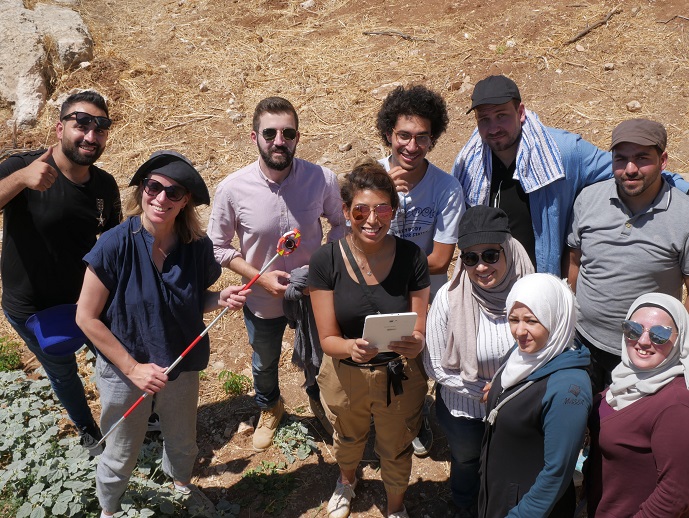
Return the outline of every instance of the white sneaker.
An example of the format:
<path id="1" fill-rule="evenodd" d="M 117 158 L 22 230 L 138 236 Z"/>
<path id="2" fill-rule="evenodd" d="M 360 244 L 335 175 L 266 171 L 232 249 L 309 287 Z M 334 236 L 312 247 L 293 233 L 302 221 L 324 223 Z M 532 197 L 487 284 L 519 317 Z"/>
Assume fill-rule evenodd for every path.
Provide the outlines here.
<path id="1" fill-rule="evenodd" d="M 409 516 L 406 510 L 406 507 L 403 507 L 403 509 L 399 511 L 391 513 L 388 517 L 389 518 L 409 518 Z"/>
<path id="2" fill-rule="evenodd" d="M 352 485 L 342 483 L 338 477 L 335 490 L 328 503 L 327 509 L 329 518 L 347 518 L 350 514 L 351 500 L 356 496 L 354 490 L 359 480 L 356 480 Z"/>

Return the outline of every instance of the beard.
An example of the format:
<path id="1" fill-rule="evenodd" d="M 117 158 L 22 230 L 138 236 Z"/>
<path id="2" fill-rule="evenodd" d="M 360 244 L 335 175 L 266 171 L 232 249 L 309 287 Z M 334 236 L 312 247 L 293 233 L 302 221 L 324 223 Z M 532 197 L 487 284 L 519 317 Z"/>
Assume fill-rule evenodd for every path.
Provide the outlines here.
<path id="1" fill-rule="evenodd" d="M 93 155 L 87 156 L 82 153 L 80 146 L 83 140 L 80 140 L 76 142 L 70 142 L 66 139 L 62 139 L 61 146 L 62 151 L 67 158 L 74 163 L 83 166 L 89 166 L 94 164 L 100 157 L 104 151 L 104 147 L 94 144 L 95 150 Z"/>
<path id="2" fill-rule="evenodd" d="M 265 150 L 260 146 L 258 146 L 260 155 L 264 162 L 268 167 L 277 171 L 282 171 L 288 168 L 292 163 L 294 156 L 294 151 L 292 151 L 288 148 L 284 146 L 271 146 L 269 150 Z M 281 157 L 274 158 L 272 154 L 274 150 L 279 150 L 284 153 Z"/>

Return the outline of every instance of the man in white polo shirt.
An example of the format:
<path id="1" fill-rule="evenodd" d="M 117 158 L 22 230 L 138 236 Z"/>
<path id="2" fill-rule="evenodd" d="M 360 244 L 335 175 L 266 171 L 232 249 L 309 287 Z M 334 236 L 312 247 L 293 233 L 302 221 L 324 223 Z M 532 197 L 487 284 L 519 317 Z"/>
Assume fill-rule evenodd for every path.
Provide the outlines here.
<path id="1" fill-rule="evenodd" d="M 670 186 L 660 173 L 666 168 L 668 155 L 666 149 L 667 135 L 664 127 L 656 122 L 644 119 L 633 119 L 622 122 L 613 130 L 611 147 L 613 178 L 585 188 L 575 201 L 565 257 L 565 271 L 577 297 L 578 314 L 577 337 L 590 348 L 592 360 L 591 374 L 594 393 L 604 389 L 611 382 L 610 373 L 619 362 L 621 353 L 621 323 L 632 302 L 640 295 L 650 292 L 667 293 L 681 300 L 683 283 L 689 286 L 689 198 L 677 188 Z"/>

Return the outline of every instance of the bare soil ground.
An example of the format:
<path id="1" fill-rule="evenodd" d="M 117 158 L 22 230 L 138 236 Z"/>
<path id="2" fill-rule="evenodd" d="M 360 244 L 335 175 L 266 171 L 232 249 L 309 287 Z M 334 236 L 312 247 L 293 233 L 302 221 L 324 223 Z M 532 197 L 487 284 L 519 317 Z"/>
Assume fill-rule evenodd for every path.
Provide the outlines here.
<path id="1" fill-rule="evenodd" d="M 614 125 L 635 115 L 663 121 L 669 133 L 670 170 L 689 174 L 689 19 L 685 0 L 592 1 L 556 0 L 414 0 L 318 0 L 305 10 L 297 0 L 149 0 L 83 0 L 78 6 L 96 42 L 96 57 L 86 69 L 58 72 L 53 82 L 53 98 L 74 88 L 96 87 L 109 98 L 115 123 L 101 166 L 115 175 L 123 190 L 137 167 L 156 149 L 173 148 L 194 160 L 212 190 L 222 178 L 255 159 L 256 151 L 249 139 L 252 111 L 257 101 L 271 94 L 289 98 L 300 112 L 302 137 L 297 155 L 344 173 L 363 154 L 379 158 L 386 153 L 374 129 L 375 115 L 389 83 L 423 83 L 443 93 L 450 108 L 451 124 L 429 158 L 443 169 L 450 170 L 453 159 L 474 128 L 473 116 L 464 114 L 470 103 L 471 84 L 492 73 L 504 73 L 516 79 L 527 107 L 537 112 L 545 123 L 575 132 L 606 149 Z M 277 491 L 242 485 L 241 476 L 247 469 L 284 459 L 274 447 L 263 453 L 252 452 L 250 435 L 237 434 L 238 425 L 258 413 L 249 396 L 228 399 L 218 380 L 219 371 L 247 372 L 251 353 L 240 314 L 227 317 L 210 333 L 214 351 L 203 381 L 199 419 L 199 459 L 195 479 L 214 501 L 222 497 L 242 504 L 242 517 L 261 516 Z M 321 438 L 302 389 L 302 374 L 290 364 L 290 336 L 286 334 L 280 384 L 290 413 L 308 422 L 320 448 L 318 454 L 288 467 L 293 481 L 282 517 L 323 516 L 337 473 L 330 440 Z M 436 442 L 428 459 L 415 459 L 407 502 L 411 516 L 449 516 L 449 454 L 446 441 L 435 425 Z M 384 509 L 384 494 L 377 463 L 369 447 L 363 467 L 363 482 L 353 506 L 353 517 L 381 516 Z M 0 149 L 40 147 L 53 143 L 57 107 L 48 105 L 35 129 L 17 134 L 0 124 Z M 571 44 L 567 41 L 612 13 L 608 21 Z M 10 107 L 0 105 L 0 120 L 11 118 Z M 638 101 L 641 110 L 632 113 L 626 108 L 630 101 Z M 236 277 L 226 273 L 219 283 L 239 282 Z M 93 392 L 94 411 L 98 411 L 97 395 Z M 1 331 L 12 334 L 4 320 Z M 27 370 L 36 364 L 26 357 Z M 366 31 L 386 33 L 367 36 Z"/>

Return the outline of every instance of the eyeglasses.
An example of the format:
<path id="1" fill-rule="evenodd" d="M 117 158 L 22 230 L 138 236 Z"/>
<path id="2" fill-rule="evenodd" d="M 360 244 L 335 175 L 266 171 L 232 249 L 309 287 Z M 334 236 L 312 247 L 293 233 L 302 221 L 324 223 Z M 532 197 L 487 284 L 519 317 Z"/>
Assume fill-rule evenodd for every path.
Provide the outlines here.
<path id="1" fill-rule="evenodd" d="M 393 129 L 393 132 L 397 138 L 398 143 L 403 146 L 408 144 L 413 139 L 419 147 L 429 147 L 431 143 L 432 136 L 427 134 L 423 134 L 413 135 L 405 131 L 397 131 Z"/>
<path id="2" fill-rule="evenodd" d="M 102 116 L 95 116 L 85 112 L 75 111 L 64 116 L 61 120 L 69 120 L 73 119 L 76 121 L 77 125 L 87 127 L 94 121 L 97 130 L 109 130 L 113 122 L 110 118 Z"/>
<path id="3" fill-rule="evenodd" d="M 263 129 L 261 133 L 264 139 L 269 142 L 273 141 L 277 136 L 278 132 L 281 132 L 283 137 L 285 141 L 291 141 L 295 139 L 297 135 L 297 130 L 293 128 L 285 128 L 280 130 L 275 128 L 267 128 Z"/>
<path id="4" fill-rule="evenodd" d="M 165 191 L 166 197 L 171 201 L 180 201 L 188 192 L 185 187 L 178 185 L 165 186 L 156 180 L 149 178 L 145 178 L 142 182 L 146 193 L 151 196 L 156 197 L 163 191 Z"/>
<path id="5" fill-rule="evenodd" d="M 352 207 L 351 212 L 351 216 L 355 221 L 359 221 L 368 219 L 372 210 L 373 210 L 378 218 L 383 221 L 387 221 L 391 220 L 393 213 L 393 209 L 391 205 L 387 204 L 380 204 L 373 207 L 363 204 L 359 204 Z"/>
<path id="6" fill-rule="evenodd" d="M 460 257 L 463 264 L 470 267 L 477 265 L 480 260 L 487 264 L 494 264 L 498 262 L 500 258 L 500 253 L 504 249 L 501 248 L 497 249 L 487 249 L 481 252 L 480 254 L 476 252 L 466 252 L 461 254 Z"/>
<path id="7" fill-rule="evenodd" d="M 642 336 L 644 332 L 648 332 L 650 341 L 656 345 L 663 345 L 669 341 L 674 332 L 672 328 L 667 326 L 655 325 L 649 329 L 634 321 L 630 320 L 623 320 L 621 325 L 623 334 L 627 339 L 636 341 Z"/>

